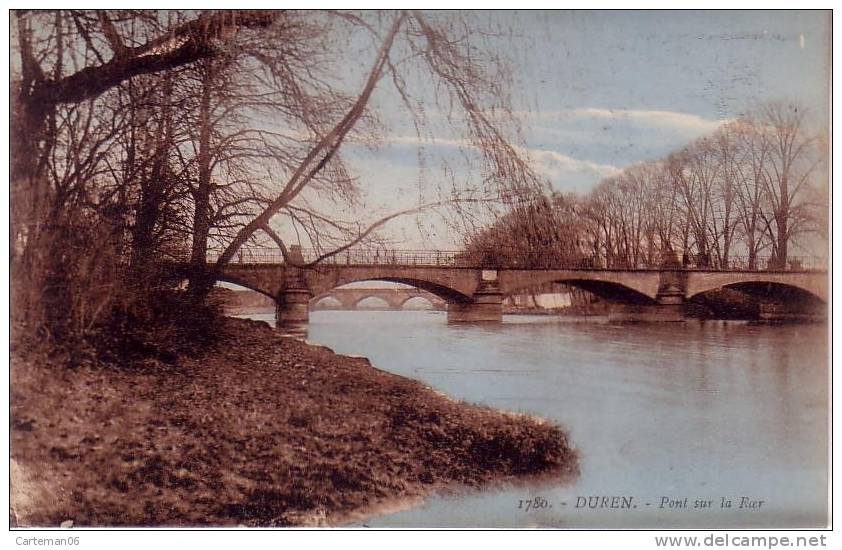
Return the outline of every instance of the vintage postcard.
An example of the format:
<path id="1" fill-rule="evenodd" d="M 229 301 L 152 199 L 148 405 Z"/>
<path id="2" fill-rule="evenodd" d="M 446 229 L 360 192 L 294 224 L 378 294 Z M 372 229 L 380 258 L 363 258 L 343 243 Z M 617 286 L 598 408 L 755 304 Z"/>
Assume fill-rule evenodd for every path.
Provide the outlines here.
<path id="1" fill-rule="evenodd" d="M 22 529 L 163 528 L 479 529 L 827 529 L 830 525 L 830 91 L 831 11 L 145 10 L 10 10 L 10 528 Z"/>

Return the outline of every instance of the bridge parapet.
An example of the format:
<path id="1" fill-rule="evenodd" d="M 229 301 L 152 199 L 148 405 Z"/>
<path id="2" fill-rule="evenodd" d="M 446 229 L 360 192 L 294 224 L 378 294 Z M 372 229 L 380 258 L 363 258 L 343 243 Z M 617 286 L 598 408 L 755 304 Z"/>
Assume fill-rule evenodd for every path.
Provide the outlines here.
<path id="1" fill-rule="evenodd" d="M 372 266 L 415 266 L 537 270 L 555 269 L 635 271 L 640 270 L 663 270 L 666 261 L 656 257 L 652 262 L 640 261 L 633 265 L 620 259 L 608 262 L 604 259 L 587 256 L 560 258 L 544 253 L 539 253 L 504 247 L 495 249 L 466 251 L 462 250 L 424 250 L 373 248 L 357 248 L 326 256 L 319 250 L 294 246 L 289 251 L 291 263 L 312 267 L 317 265 Z M 670 261 L 677 262 L 676 267 L 683 270 L 718 271 L 776 271 L 827 271 L 827 259 L 815 256 L 789 256 L 784 266 L 772 256 L 730 256 L 726 263 L 714 258 L 682 253 L 678 250 Z M 241 249 L 232 260 L 231 264 L 287 264 L 279 248 L 271 247 L 250 247 Z M 209 250 L 208 262 L 214 264 L 219 254 Z"/>

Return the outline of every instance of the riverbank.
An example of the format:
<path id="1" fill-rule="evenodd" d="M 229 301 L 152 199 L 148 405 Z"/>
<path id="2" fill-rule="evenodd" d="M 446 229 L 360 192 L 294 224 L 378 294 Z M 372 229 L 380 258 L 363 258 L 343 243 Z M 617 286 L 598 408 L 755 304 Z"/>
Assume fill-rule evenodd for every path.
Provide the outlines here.
<path id="1" fill-rule="evenodd" d="M 76 526 L 148 526 L 243 525 L 256 526 L 331 525 L 450 488 L 477 487 L 535 476 L 567 477 L 577 473 L 577 458 L 563 430 L 540 420 L 453 401 L 414 381 L 376 369 L 365 359 L 337 355 L 327 349 L 280 336 L 263 322 L 230 319 L 222 325 L 216 343 L 196 355 L 143 359 L 119 366 L 84 362 L 73 368 L 54 368 L 48 355 L 13 353 L 11 409 L 12 477 L 12 525 L 56 526 L 69 520 Z"/>

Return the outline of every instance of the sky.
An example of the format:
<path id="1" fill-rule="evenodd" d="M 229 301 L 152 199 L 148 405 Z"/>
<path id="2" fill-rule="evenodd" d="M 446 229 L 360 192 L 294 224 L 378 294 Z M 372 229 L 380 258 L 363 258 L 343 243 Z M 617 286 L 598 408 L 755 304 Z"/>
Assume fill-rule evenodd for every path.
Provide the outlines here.
<path id="1" fill-rule="evenodd" d="M 585 193 L 602 180 L 639 161 L 660 159 L 755 106 L 768 101 L 794 101 L 806 107 L 815 125 L 826 124 L 828 116 L 830 61 L 830 14 L 818 11 L 507 11 L 474 13 L 480 22 L 509 30 L 495 45 L 509 57 L 513 68 L 512 101 L 523 126 L 525 144 L 539 171 L 557 191 Z M 417 205 L 424 190 L 419 188 L 419 168 L 414 133 L 406 120 L 401 120 L 394 98 L 385 91 L 376 98 L 388 127 L 384 146 L 372 153 L 352 146 L 348 151 L 367 193 L 366 207 L 375 215 Z M 430 217 L 411 217 L 392 222 L 385 232 L 402 248 L 456 248 L 458 238 Z M 458 155 L 458 141 L 450 135 L 437 135 L 438 141 L 424 144 L 434 159 Z M 436 166 L 428 167 L 427 184 L 435 186 Z"/>

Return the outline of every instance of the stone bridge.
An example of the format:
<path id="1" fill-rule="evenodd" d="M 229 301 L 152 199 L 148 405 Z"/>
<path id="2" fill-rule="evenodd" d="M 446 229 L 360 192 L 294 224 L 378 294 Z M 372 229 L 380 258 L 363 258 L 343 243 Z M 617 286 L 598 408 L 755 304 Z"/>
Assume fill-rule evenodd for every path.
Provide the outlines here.
<path id="1" fill-rule="evenodd" d="M 447 302 L 435 295 L 423 290 L 415 288 L 337 288 L 310 299 L 310 309 L 323 309 L 356 310 L 361 301 L 368 298 L 377 298 L 386 302 L 390 310 L 401 310 L 410 299 L 417 298 L 422 298 L 429 302 L 434 309 L 446 310 Z M 330 297 L 339 303 L 335 306 L 327 306 L 322 302 Z"/>
<path id="2" fill-rule="evenodd" d="M 799 313 L 806 305 L 828 302 L 828 273 L 822 270 L 754 271 L 687 269 L 677 267 L 654 269 L 616 269 L 594 268 L 532 269 L 473 267 L 465 265 L 430 265 L 421 262 L 401 262 L 393 258 L 367 265 L 353 262 L 322 263 L 306 268 L 297 247 L 292 247 L 292 266 L 281 263 L 242 262 L 230 264 L 217 276 L 218 280 L 230 282 L 263 293 L 275 300 L 278 326 L 307 324 L 308 306 L 313 297 L 325 296 L 338 287 L 358 281 L 381 281 L 402 283 L 432 294 L 447 304 L 449 322 L 500 322 L 502 318 L 502 302 L 504 298 L 547 283 L 561 283 L 586 290 L 610 302 L 613 320 L 646 321 L 678 321 L 684 319 L 685 303 L 697 295 L 723 288 L 734 288 L 752 297 L 761 303 L 761 314 L 771 318 L 786 318 Z M 435 263 L 445 263 L 436 255 Z"/>

